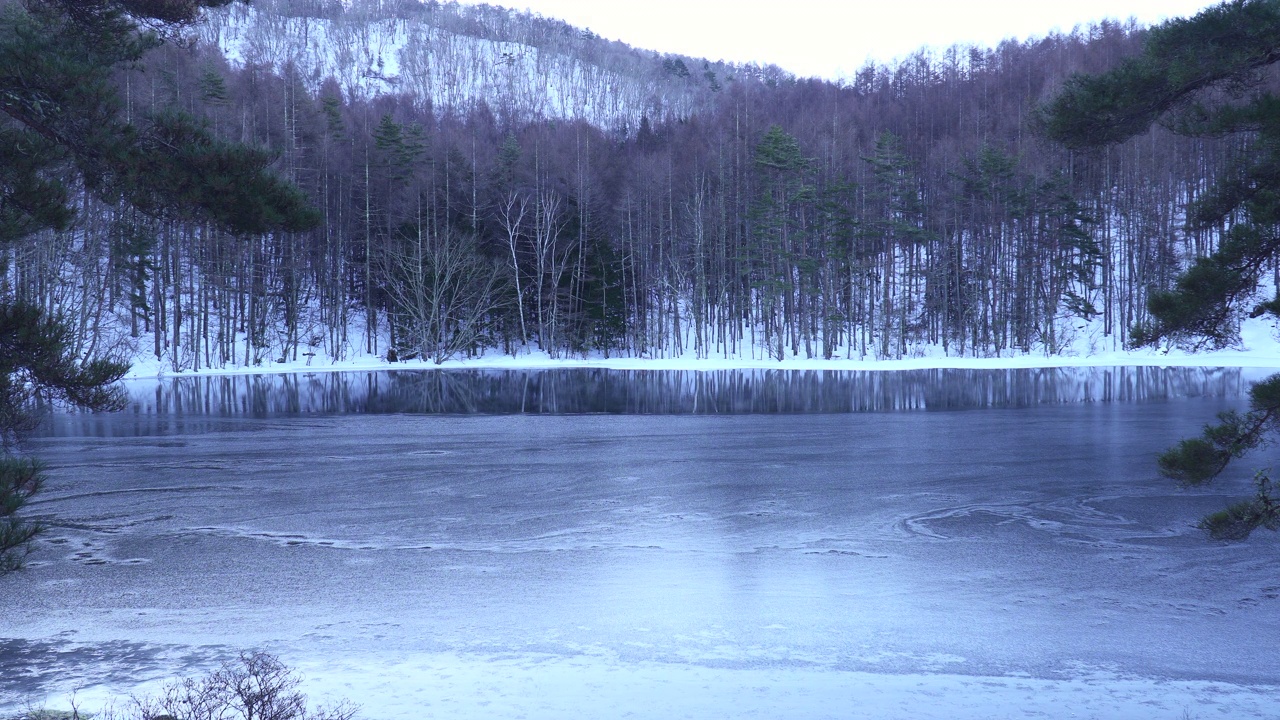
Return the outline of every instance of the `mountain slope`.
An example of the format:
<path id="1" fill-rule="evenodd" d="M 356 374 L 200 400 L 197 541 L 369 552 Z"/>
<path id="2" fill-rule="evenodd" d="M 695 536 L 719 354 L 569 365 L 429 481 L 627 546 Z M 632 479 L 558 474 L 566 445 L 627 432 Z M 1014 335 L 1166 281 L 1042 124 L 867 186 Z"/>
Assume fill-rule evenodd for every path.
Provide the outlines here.
<path id="1" fill-rule="evenodd" d="M 366 0 L 340 4 L 298 0 L 273 0 L 233 5 L 212 13 L 198 32 L 202 42 L 219 47 L 234 66 L 267 65 L 280 70 L 291 66 L 313 91 L 332 77 L 349 97 L 366 100 L 384 94 L 406 95 L 421 103 L 465 115 L 481 102 L 498 114 L 525 121 L 543 119 L 586 120 L 602 128 L 625 132 L 637 128 L 641 116 L 657 121 L 686 117 L 709 106 L 726 83 L 785 78 L 778 68 L 743 67 L 641 51 L 556 21 L 491 6 Z"/>

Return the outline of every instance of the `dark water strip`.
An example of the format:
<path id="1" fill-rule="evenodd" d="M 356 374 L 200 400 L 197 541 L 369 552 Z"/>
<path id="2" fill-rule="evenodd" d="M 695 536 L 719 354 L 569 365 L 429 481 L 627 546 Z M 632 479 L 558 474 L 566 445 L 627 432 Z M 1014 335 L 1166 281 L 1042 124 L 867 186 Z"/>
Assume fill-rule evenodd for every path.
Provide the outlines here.
<path id="1" fill-rule="evenodd" d="M 727 370 L 707 371 L 662 371 L 591 369 L 518 370 L 493 369 L 396 371 L 183 377 L 128 382 L 131 399 L 124 415 L 223 418 L 262 418 L 318 415 L 406 413 L 476 415 L 539 414 L 776 414 L 950 411 L 1099 402 L 1148 402 L 1190 397 L 1241 397 L 1265 373 L 1231 368 L 1106 367 L 984 370 L 962 369 L 929 369 L 902 371 Z M 67 414 L 52 424 L 67 429 L 91 418 Z"/>

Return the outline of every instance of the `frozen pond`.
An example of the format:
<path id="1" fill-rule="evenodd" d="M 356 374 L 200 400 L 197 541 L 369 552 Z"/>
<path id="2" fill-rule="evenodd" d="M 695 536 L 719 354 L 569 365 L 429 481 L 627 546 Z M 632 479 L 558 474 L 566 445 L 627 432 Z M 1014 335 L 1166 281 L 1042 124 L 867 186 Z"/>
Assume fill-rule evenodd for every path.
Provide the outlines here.
<path id="1" fill-rule="evenodd" d="M 857 717 L 896 718 L 1079 717 L 1280 717 L 1280 541 L 1266 530 L 1239 544 L 1213 543 L 1191 524 L 1248 492 L 1253 469 L 1275 462 L 1276 452 L 1248 457 L 1210 489 L 1182 490 L 1155 473 L 1154 455 L 1243 399 L 1263 371 L 1136 368 L 995 371 L 822 372 L 457 371 L 229 377 L 134 382 L 132 408 L 105 416 L 59 415 L 30 446 L 49 466 L 49 484 L 33 508 L 54 524 L 29 571 L 0 580 L 0 715 L 78 692 L 82 703 L 180 673 L 201 671 L 245 648 L 266 648 L 306 675 L 309 694 L 355 699 L 367 718 Z"/>

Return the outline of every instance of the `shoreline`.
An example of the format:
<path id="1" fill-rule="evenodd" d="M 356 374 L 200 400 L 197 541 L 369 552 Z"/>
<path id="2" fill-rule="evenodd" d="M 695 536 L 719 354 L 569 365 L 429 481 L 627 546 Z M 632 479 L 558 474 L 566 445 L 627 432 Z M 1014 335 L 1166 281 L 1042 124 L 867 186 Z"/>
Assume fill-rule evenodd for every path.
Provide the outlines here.
<path id="1" fill-rule="evenodd" d="M 218 376 L 411 370 L 501 370 L 602 369 L 632 371 L 712 371 L 735 370 L 833 371 L 893 371 L 947 369 L 987 370 L 1098 367 L 1223 367 L 1280 370 L 1280 329 L 1270 320 L 1255 318 L 1243 322 L 1234 348 L 1197 352 L 1176 348 L 1148 348 L 1124 350 L 1086 334 L 1057 354 L 1009 352 L 992 358 L 949 354 L 941 345 L 915 346 L 911 357 L 884 360 L 835 357 L 831 359 L 791 357 L 781 360 L 749 355 L 697 357 L 690 353 L 675 357 L 604 357 L 597 354 L 586 357 L 554 358 L 542 351 L 526 349 L 513 356 L 491 350 L 478 357 L 437 363 L 420 359 L 390 362 L 379 356 L 353 352 L 349 359 L 335 361 L 332 356 L 315 347 L 309 359 L 285 362 L 266 361 L 261 365 L 174 371 L 171 358 L 136 357 L 124 380 L 153 380 L 174 377 Z"/>
<path id="2" fill-rule="evenodd" d="M 151 360 L 134 364 L 123 380 L 154 380 L 184 377 L 199 377 L 357 372 L 448 370 L 542 370 L 597 369 L 625 371 L 683 371 L 706 372 L 737 370 L 872 372 L 948 369 L 983 370 L 1121 367 L 1211 368 L 1220 367 L 1280 370 L 1280 354 L 1245 351 L 1218 351 L 1195 354 L 1178 351 L 1162 354 L 1154 352 L 1112 353 L 1089 356 L 1048 356 L 1020 355 L 990 358 L 931 356 L 893 360 L 810 359 L 792 358 L 780 361 L 748 358 L 551 358 L 542 354 L 490 356 L 466 360 L 451 360 L 440 364 L 422 360 L 390 362 L 369 357 L 352 360 L 308 364 L 302 361 L 251 366 L 174 371 L 163 362 Z"/>

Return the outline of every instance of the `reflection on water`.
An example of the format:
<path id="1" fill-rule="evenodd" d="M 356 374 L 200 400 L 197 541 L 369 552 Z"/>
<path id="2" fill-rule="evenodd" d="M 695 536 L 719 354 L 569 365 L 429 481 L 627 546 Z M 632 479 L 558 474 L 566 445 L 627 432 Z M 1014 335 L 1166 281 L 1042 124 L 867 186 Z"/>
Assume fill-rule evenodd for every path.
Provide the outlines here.
<path id="1" fill-rule="evenodd" d="M 1256 377 L 1243 378 L 1241 369 L 1118 367 L 984 370 L 934 369 L 903 371 L 815 371 L 773 370 L 665 371 L 586 369 L 528 370 L 430 370 L 169 378 L 128 383 L 132 399 L 126 414 L 211 417 L 256 417 L 364 413 L 479 414 L 688 414 L 843 413 L 1026 407 L 1035 405 L 1092 402 L 1134 402 L 1193 396 L 1238 397 Z"/>

